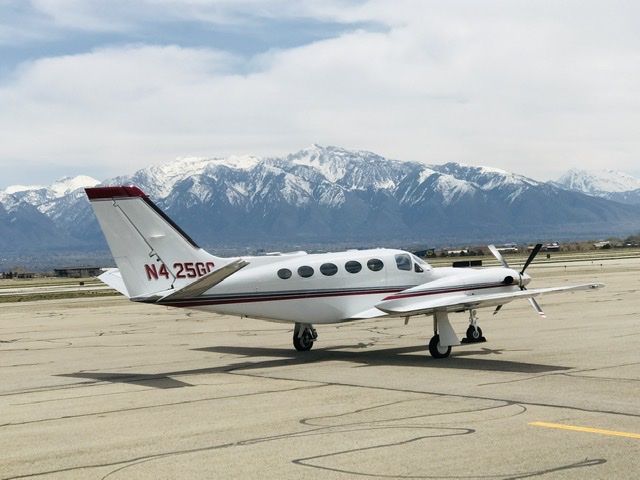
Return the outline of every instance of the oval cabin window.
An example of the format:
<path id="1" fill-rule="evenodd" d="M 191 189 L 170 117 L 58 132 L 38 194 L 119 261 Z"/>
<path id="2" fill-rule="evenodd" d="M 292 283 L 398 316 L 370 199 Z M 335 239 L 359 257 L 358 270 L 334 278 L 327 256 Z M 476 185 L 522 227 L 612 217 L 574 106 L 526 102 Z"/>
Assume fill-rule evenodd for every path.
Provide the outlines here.
<path id="1" fill-rule="evenodd" d="M 362 268 L 362 266 L 359 262 L 355 261 L 347 261 L 345 265 L 345 270 L 350 273 L 355 273 L 353 274 L 360 272 Z"/>
<path id="2" fill-rule="evenodd" d="M 322 265 L 321 264 L 320 271 L 321 273 L 326 276 L 331 276 L 337 273 L 338 269 L 338 268 L 335 264 L 331 263 L 326 263 Z"/>
<path id="3" fill-rule="evenodd" d="M 367 263 L 367 267 L 372 271 L 378 271 L 382 270 L 383 266 L 384 266 L 382 261 L 374 258 L 375 259 L 370 259 Z"/>
<path id="4" fill-rule="evenodd" d="M 289 279 L 292 275 L 292 274 L 291 270 L 284 268 L 279 270 L 278 270 L 277 274 L 279 278 L 284 279 Z"/>
<path id="5" fill-rule="evenodd" d="M 298 273 L 300 277 L 306 278 L 310 277 L 314 274 L 314 270 L 312 267 L 308 266 L 302 266 L 298 268 Z"/>

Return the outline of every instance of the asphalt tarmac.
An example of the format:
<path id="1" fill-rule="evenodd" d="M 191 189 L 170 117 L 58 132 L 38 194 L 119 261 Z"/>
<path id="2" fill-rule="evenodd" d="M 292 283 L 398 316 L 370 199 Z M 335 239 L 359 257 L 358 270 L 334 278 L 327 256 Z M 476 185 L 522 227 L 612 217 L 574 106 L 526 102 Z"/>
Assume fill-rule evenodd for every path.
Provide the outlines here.
<path id="1" fill-rule="evenodd" d="M 479 310 L 480 324 L 489 342 L 456 347 L 449 359 L 433 360 L 425 348 L 433 327 L 431 319 L 414 317 L 406 327 L 400 318 L 317 327 L 320 338 L 311 352 L 297 353 L 291 345 L 291 326 L 131 303 L 119 297 L 0 304 L 0 479 L 39 477 L 57 479 L 210 478 L 412 478 L 501 479 L 548 478 L 640 478 L 640 347 L 640 259 L 530 267 L 534 287 L 599 281 L 607 285 L 606 289 L 542 297 L 547 319 L 538 318 L 525 300 L 506 305 L 495 318 L 490 310 Z M 458 313 L 451 319 L 462 336 L 468 317 Z"/>

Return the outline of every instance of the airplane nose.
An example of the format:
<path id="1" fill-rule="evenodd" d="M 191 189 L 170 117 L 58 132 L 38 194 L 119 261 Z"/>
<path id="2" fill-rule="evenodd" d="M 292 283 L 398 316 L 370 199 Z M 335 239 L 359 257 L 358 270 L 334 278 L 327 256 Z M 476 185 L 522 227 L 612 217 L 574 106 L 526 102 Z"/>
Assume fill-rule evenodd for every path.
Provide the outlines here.
<path id="1" fill-rule="evenodd" d="M 528 285 L 531 281 L 531 277 L 527 274 L 525 273 L 523 274 L 522 275 L 522 282 L 523 286 L 524 286 Z"/>

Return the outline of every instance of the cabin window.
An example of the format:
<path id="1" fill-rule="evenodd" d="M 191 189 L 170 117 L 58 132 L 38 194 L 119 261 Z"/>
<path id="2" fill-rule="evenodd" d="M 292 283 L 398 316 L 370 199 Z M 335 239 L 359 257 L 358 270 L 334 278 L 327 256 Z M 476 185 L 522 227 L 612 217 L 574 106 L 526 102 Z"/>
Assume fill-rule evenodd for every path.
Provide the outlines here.
<path id="1" fill-rule="evenodd" d="M 367 267 L 372 271 L 378 271 L 382 270 L 383 266 L 384 266 L 382 261 L 379 259 L 377 259 L 373 258 L 375 259 L 370 259 L 367 263 Z"/>
<path id="2" fill-rule="evenodd" d="M 336 274 L 338 270 L 338 268 L 335 264 L 331 263 L 325 263 L 320 266 L 320 271 L 323 275 L 327 276 L 331 276 Z"/>
<path id="3" fill-rule="evenodd" d="M 395 256 L 395 258 L 396 264 L 398 269 L 401 270 L 407 271 L 411 271 L 412 267 L 412 262 L 410 256 L 407 254 L 399 254 Z"/>
<path id="4" fill-rule="evenodd" d="M 289 279 L 292 275 L 292 274 L 291 270 L 285 268 L 281 268 L 283 269 L 278 270 L 277 274 L 279 278 L 284 279 Z"/>
<path id="5" fill-rule="evenodd" d="M 353 274 L 360 272 L 362 268 L 362 266 L 359 262 L 355 261 L 347 261 L 345 265 L 345 270 L 350 273 L 355 273 Z"/>
<path id="6" fill-rule="evenodd" d="M 300 277 L 306 278 L 310 277 L 314 274 L 314 270 L 312 267 L 308 266 L 302 266 L 298 268 L 298 273 Z"/>
<path id="7" fill-rule="evenodd" d="M 414 265 L 414 271 L 417 273 L 422 273 L 424 272 L 423 268 L 421 268 L 416 262 Z"/>

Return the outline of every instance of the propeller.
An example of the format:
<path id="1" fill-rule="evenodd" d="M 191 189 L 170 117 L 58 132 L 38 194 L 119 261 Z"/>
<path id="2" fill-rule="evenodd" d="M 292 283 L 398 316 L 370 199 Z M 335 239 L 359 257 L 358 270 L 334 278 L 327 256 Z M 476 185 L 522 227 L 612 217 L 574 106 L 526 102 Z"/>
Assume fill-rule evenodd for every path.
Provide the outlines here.
<path id="1" fill-rule="evenodd" d="M 526 290 L 523 277 L 525 271 L 535 258 L 542 248 L 543 244 L 539 243 L 534 247 L 519 273 L 519 286 L 521 290 Z M 510 268 L 506 260 L 494 245 L 492 244 L 487 247 L 497 260 L 501 263 L 504 268 Z M 546 317 L 541 307 L 534 297 L 529 298 L 529 302 L 535 311 L 542 317 Z M 494 315 L 498 313 L 502 307 L 502 305 L 498 305 L 493 313 Z"/>
<path id="2" fill-rule="evenodd" d="M 534 309 L 542 318 L 546 318 L 546 315 L 539 304 L 535 299 L 534 297 L 530 297 L 528 300 Z"/>
<path id="3" fill-rule="evenodd" d="M 487 246 L 489 247 L 488 248 L 491 252 L 497 259 L 502 265 L 505 268 L 510 268 L 507 262 L 496 247 L 492 244 Z"/>
<path id="4" fill-rule="evenodd" d="M 535 246 L 524 265 L 520 273 L 522 275 L 526 269 L 531 263 L 537 255 L 541 249 L 543 245 L 539 243 L 535 245 Z"/>
<path id="5" fill-rule="evenodd" d="M 535 246 L 524 265 L 520 273 L 520 279 L 529 265 L 530 265 L 541 249 L 543 245 L 539 243 L 535 245 Z M 529 298 L 529 302 L 533 308 L 541 317 L 546 318 L 546 315 L 537 301 L 534 297 Z M 520 285 L 520 290 L 527 290 L 521 280 Z"/>

